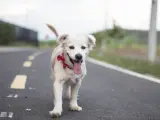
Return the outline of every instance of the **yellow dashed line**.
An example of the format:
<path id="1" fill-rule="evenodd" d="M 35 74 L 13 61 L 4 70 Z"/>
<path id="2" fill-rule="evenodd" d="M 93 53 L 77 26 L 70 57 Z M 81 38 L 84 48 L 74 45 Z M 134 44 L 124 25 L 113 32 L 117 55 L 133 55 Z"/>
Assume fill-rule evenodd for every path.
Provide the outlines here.
<path id="1" fill-rule="evenodd" d="M 25 67 L 31 67 L 32 63 L 31 61 L 25 61 L 23 65 Z"/>
<path id="2" fill-rule="evenodd" d="M 33 60 L 34 58 L 34 56 L 29 56 L 28 58 L 29 60 Z"/>
<path id="3" fill-rule="evenodd" d="M 25 75 L 16 75 L 16 76 L 10 86 L 10 88 L 15 89 L 25 89 L 25 85 L 27 80 L 27 76 Z M 40 55 L 42 52 L 38 52 L 40 53 L 37 53 L 33 55 L 28 56 L 28 60 L 30 61 L 26 61 L 23 63 L 23 67 L 31 67 L 32 63 L 32 60 L 34 60 L 36 56 Z"/>
<path id="4" fill-rule="evenodd" d="M 27 76 L 25 75 L 17 75 L 14 79 L 10 87 L 10 88 L 15 89 L 25 89 L 26 79 L 27 81 Z"/>

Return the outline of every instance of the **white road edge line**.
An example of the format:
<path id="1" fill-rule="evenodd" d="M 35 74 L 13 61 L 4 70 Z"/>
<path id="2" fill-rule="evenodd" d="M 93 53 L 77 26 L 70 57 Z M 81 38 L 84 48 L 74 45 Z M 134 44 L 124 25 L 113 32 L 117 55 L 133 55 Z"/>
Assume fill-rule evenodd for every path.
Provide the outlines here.
<path id="1" fill-rule="evenodd" d="M 129 75 L 137 77 L 143 79 L 148 80 L 153 82 L 158 83 L 160 84 L 160 79 L 156 78 L 155 78 L 148 76 L 135 72 L 125 69 L 115 65 L 110 64 L 97 60 L 94 59 L 89 57 L 87 60 L 88 61 L 94 64 L 102 66 L 106 68 L 107 68 L 121 72 Z"/>

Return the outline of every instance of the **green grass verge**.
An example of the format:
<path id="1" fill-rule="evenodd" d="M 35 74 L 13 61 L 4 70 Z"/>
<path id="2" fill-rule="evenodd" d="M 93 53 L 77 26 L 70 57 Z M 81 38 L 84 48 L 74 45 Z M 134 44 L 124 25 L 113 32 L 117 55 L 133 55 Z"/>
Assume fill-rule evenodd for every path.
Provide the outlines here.
<path id="1" fill-rule="evenodd" d="M 21 42 L 20 41 L 11 43 L 10 44 L 6 46 L 19 47 L 24 47 L 22 48 L 26 47 L 24 48 L 36 47 L 36 46 L 25 42 Z"/>
<path id="2" fill-rule="evenodd" d="M 50 48 L 55 47 L 56 43 L 56 41 L 54 40 L 47 41 L 43 40 L 44 41 L 40 41 L 40 46 L 41 48 L 45 48 L 52 47 Z"/>
<path id="3" fill-rule="evenodd" d="M 156 77 L 160 77 L 160 64 L 154 64 L 147 61 L 139 60 L 138 60 L 127 58 L 122 57 L 107 53 L 104 54 L 106 55 L 101 56 L 97 54 L 99 54 L 98 50 L 96 51 L 95 49 L 94 51 L 90 53 L 90 57 L 94 58 L 98 60 L 106 62 L 112 64 L 117 65 L 123 68 L 144 74 L 147 74 L 152 75 Z"/>

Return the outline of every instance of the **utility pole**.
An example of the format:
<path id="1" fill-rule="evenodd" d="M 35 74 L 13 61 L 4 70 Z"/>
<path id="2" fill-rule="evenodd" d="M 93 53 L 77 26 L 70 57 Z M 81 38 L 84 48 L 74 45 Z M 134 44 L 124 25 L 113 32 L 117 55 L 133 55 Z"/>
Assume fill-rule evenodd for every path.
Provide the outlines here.
<path id="1" fill-rule="evenodd" d="M 158 0 L 152 0 L 151 8 L 150 27 L 148 41 L 148 57 L 149 61 L 154 62 L 156 58 L 156 54 L 157 42 L 157 28 L 156 30 L 157 22 L 157 9 L 158 5 L 156 4 L 158 4 Z"/>

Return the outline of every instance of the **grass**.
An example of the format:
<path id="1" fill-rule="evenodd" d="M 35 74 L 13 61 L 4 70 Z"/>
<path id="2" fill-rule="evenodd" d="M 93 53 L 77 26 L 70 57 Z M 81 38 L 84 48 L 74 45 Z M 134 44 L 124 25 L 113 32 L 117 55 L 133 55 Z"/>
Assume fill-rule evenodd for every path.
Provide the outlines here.
<path id="1" fill-rule="evenodd" d="M 25 42 L 18 42 L 20 41 L 12 43 L 11 43 L 7 46 L 18 47 L 24 47 L 27 48 L 34 47 L 36 46 Z"/>
<path id="2" fill-rule="evenodd" d="M 46 48 L 51 47 L 55 47 L 56 43 L 56 41 L 54 40 L 47 41 L 43 40 L 41 41 L 40 42 L 40 48 Z"/>
<path id="3" fill-rule="evenodd" d="M 99 50 L 96 49 L 94 50 L 90 53 L 90 56 L 98 60 L 99 60 L 112 64 L 117 65 L 123 68 L 124 68 L 137 72 L 144 74 L 147 74 L 152 75 L 156 77 L 160 77 L 160 64 L 154 64 L 147 61 L 141 60 L 139 60 L 127 58 L 122 57 L 111 53 L 105 52 L 103 56 L 100 56 L 99 54 Z"/>
<path id="4" fill-rule="evenodd" d="M 148 46 L 145 44 L 139 44 L 135 43 L 128 45 L 126 45 L 122 43 L 122 44 L 115 43 L 113 44 L 109 45 L 111 44 L 106 45 L 108 49 L 106 50 L 114 52 L 116 54 L 122 55 L 120 54 L 125 55 L 130 55 L 143 56 L 147 56 L 148 52 Z M 160 47 L 158 44 L 157 49 L 157 56 L 160 56 Z"/>
<path id="5" fill-rule="evenodd" d="M 105 39 L 103 38 L 106 41 L 104 46 L 106 46 L 107 50 L 108 51 L 119 54 L 125 55 L 129 54 L 127 55 L 135 55 L 139 56 L 139 55 L 141 56 L 142 55 L 146 56 L 148 52 L 148 45 L 143 43 L 143 44 L 138 42 L 138 38 L 137 38 L 133 36 L 127 36 L 120 40 L 121 39 L 117 39 L 106 36 Z M 157 45 L 157 55 L 160 56 L 160 45 Z M 96 41 L 98 48 L 99 48 L 101 44 L 101 40 L 97 39 L 97 43 Z"/>

